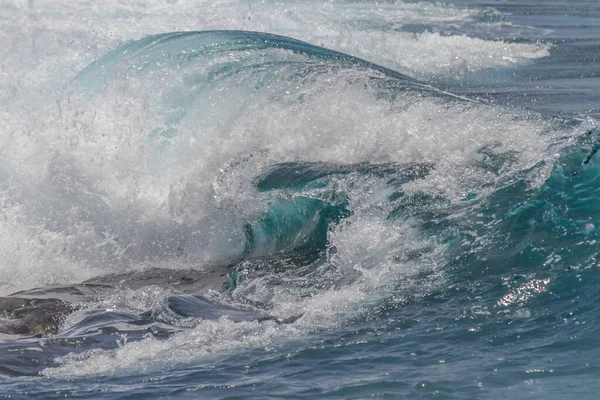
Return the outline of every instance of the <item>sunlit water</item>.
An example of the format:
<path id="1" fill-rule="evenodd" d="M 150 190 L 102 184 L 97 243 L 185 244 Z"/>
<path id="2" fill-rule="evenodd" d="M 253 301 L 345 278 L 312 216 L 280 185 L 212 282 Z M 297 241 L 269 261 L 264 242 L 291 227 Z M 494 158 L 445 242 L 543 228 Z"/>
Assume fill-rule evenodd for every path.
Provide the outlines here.
<path id="1" fill-rule="evenodd" d="M 599 95 L 600 6 L 596 2 L 492 1 L 457 0 L 453 3 L 341 1 L 199 1 L 76 2 L 0 1 L 0 279 L 0 296 L 55 284 L 69 285 L 113 274 L 143 273 L 157 268 L 195 271 L 208 277 L 199 297 L 184 296 L 171 284 L 120 286 L 109 295 L 81 303 L 62 319 L 57 333 L 40 337 L 0 334 L 0 395 L 10 398 L 153 398 L 157 397 L 234 398 L 595 398 L 599 390 L 599 243 L 600 165 Z"/>

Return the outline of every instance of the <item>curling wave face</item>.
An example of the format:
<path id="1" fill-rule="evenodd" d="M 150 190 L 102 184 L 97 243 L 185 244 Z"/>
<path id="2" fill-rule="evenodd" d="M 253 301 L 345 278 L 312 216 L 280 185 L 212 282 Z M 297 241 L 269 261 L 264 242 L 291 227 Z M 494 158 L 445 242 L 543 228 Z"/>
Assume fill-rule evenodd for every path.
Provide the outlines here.
<path id="1" fill-rule="evenodd" d="M 598 194 L 597 132 L 593 121 L 574 121 L 497 107 L 462 98 L 362 59 L 281 36 L 240 30 L 161 34 L 122 46 L 82 70 L 44 116 L 44 129 L 37 137 L 7 143 L 0 161 L 0 187 L 5 198 L 0 230 L 11 234 L 0 243 L 9 261 L 2 268 L 22 267 L 8 281 L 0 282 L 1 294 L 53 283 L 74 283 L 95 276 L 142 271 L 152 268 L 181 268 L 203 271 L 219 266 L 226 276 L 208 292 L 223 305 L 202 305 L 203 298 L 174 297 L 180 308 L 245 307 L 265 318 L 209 319 L 183 312 L 173 316 L 168 304 L 169 290 L 129 288 L 73 312 L 61 328 L 51 357 L 60 354 L 59 346 L 90 331 L 79 328 L 93 310 L 110 309 L 120 318 L 93 321 L 93 331 L 127 332 L 141 342 L 121 342 L 116 349 L 103 340 L 99 350 L 57 359 L 58 367 L 44 370 L 47 375 L 114 373 L 144 365 L 184 362 L 226 349 L 261 346 L 378 315 L 381 310 L 396 309 L 436 291 L 487 289 L 498 293 L 508 284 L 511 290 L 495 307 L 509 310 L 522 308 L 546 293 L 560 293 L 561 285 L 552 286 L 567 267 L 589 268 L 598 249 L 593 211 Z M 575 259 L 569 249 L 576 245 L 587 257 Z M 549 270 L 543 260 L 559 260 Z M 561 242 L 557 245 L 556 226 L 561 226 Z M 504 280 L 511 273 L 519 275 L 507 284 Z M 474 275 L 480 285 L 469 286 Z"/>

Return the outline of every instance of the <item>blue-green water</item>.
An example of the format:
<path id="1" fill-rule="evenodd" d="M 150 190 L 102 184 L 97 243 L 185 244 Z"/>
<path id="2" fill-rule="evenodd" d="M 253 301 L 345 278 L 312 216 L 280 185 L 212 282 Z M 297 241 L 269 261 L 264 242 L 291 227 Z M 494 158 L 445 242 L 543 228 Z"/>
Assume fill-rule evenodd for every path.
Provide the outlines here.
<path id="1" fill-rule="evenodd" d="M 10 47 L 3 51 L 0 144 L 0 295 L 86 281 L 115 286 L 106 294 L 82 301 L 60 318 L 58 331 L 37 336 L 7 332 L 8 312 L 0 323 L 0 395 L 9 398 L 371 398 L 596 398 L 600 387 L 599 338 L 600 244 L 600 131 L 598 127 L 600 6 L 594 2 L 494 1 L 457 0 L 451 4 L 416 2 L 244 2 L 111 4 L 102 6 L 6 2 L 0 14 L 0 33 Z M 184 280 L 113 281 L 157 269 L 196 271 L 206 277 L 193 295 L 179 293 Z M 46 288 L 49 297 L 65 295 Z"/>

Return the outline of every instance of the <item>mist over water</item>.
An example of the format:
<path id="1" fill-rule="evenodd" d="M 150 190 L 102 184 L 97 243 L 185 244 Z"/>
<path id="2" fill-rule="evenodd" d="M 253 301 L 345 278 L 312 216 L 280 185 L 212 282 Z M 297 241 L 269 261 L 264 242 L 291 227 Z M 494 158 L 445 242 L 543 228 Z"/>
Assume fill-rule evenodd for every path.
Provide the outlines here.
<path id="1" fill-rule="evenodd" d="M 71 396 L 285 397 L 360 398 L 372 396 L 437 398 L 592 397 L 596 338 L 598 154 L 597 105 L 594 89 L 593 35 L 574 21 L 600 14 L 593 4 L 542 6 L 527 20 L 526 3 L 501 4 L 405 2 L 187 2 L 85 3 L 7 1 L 1 3 L 0 136 L 0 296 L 52 285 L 116 285 L 108 295 L 77 303 L 61 320 L 57 334 L 42 337 L 2 334 L 1 391 L 16 398 L 32 393 L 45 398 Z M 204 283 L 198 297 L 178 291 L 190 278 L 173 279 L 182 269 L 200 274 Z M 158 268 L 174 271 L 146 284 L 131 283 Z M 575 71 L 569 60 L 576 47 L 586 54 Z"/>

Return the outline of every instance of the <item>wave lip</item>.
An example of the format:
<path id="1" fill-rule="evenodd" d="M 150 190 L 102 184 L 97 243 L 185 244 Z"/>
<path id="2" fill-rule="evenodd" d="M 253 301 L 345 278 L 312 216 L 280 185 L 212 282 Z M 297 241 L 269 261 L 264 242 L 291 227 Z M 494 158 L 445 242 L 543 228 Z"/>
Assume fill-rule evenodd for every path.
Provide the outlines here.
<path id="1" fill-rule="evenodd" d="M 353 56 L 337 51 L 317 46 L 292 38 L 269 33 L 231 30 L 217 30 L 213 31 L 175 32 L 156 35 L 128 44 L 116 50 L 110 52 L 99 60 L 92 63 L 78 74 L 75 79 L 81 81 L 94 74 L 96 69 L 101 69 L 103 74 L 107 73 L 110 68 L 118 64 L 127 65 L 133 70 L 141 71 L 153 65 L 165 62 L 170 63 L 176 68 L 190 62 L 199 57 L 212 55 L 231 51 L 238 52 L 267 49 L 271 48 L 291 51 L 295 54 L 300 54 L 308 56 L 317 61 L 333 61 L 337 63 L 372 69 L 400 79 L 415 81 L 411 78 L 392 70 Z"/>

